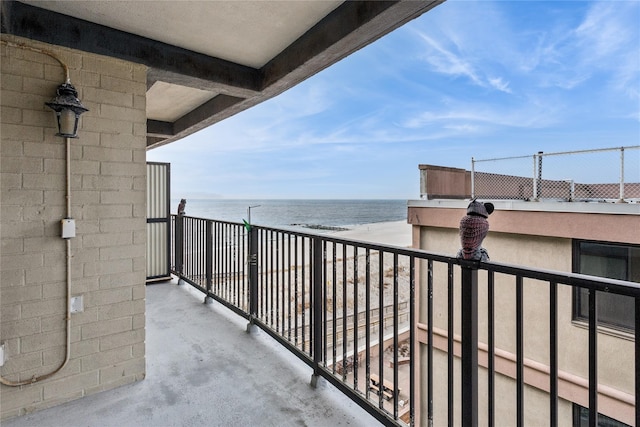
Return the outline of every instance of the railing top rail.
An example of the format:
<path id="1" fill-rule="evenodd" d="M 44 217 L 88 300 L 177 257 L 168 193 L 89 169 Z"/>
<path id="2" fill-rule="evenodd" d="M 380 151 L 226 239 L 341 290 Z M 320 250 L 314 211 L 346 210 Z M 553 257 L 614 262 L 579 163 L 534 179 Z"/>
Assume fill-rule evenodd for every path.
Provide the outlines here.
<path id="1" fill-rule="evenodd" d="M 226 221 L 207 218 L 193 216 L 187 215 L 181 215 L 186 219 L 190 219 L 202 221 L 206 221 L 219 222 L 227 224 L 232 225 L 244 226 L 244 224 L 240 222 Z M 171 214 L 171 217 L 177 217 L 179 216 L 175 214 Z"/>
<path id="2" fill-rule="evenodd" d="M 305 238 L 320 238 L 324 241 L 382 252 L 386 252 L 420 259 L 433 261 L 507 274 L 537 280 L 585 288 L 590 288 L 600 291 L 629 296 L 640 296 L 640 283 L 585 275 L 581 274 L 526 267 L 495 262 L 481 262 L 463 260 L 450 255 L 434 253 L 425 250 L 373 243 L 366 241 L 336 237 L 318 233 L 306 232 L 253 225 L 257 229 L 292 235 Z M 239 223 L 200 218 L 194 218 L 199 220 L 220 222 L 234 225 L 243 226 Z"/>
<path id="3" fill-rule="evenodd" d="M 563 155 L 588 153 L 599 152 L 614 151 L 625 150 L 640 149 L 640 145 L 633 145 L 631 146 L 625 146 L 615 147 L 596 149 L 591 149 L 559 152 L 547 153 L 542 152 L 531 155 L 516 156 L 486 159 L 478 159 L 472 158 L 472 162 L 478 163 L 479 162 L 492 161 L 530 158 L 535 155 L 546 156 Z"/>
<path id="4" fill-rule="evenodd" d="M 521 155 L 523 156 L 518 156 L 504 157 L 498 158 L 480 159 L 476 159 L 472 157 L 472 163 L 486 162 L 491 161 L 504 160 L 521 159 L 528 158 L 532 158 L 533 155 Z"/>
<path id="5" fill-rule="evenodd" d="M 513 275 L 543 281 L 586 288 L 591 288 L 600 291 L 630 296 L 640 296 L 640 283 L 614 279 L 598 277 L 575 273 L 568 273 L 551 270 L 538 269 L 527 267 L 526 268 L 512 265 L 494 262 L 478 263 L 478 269 Z"/>

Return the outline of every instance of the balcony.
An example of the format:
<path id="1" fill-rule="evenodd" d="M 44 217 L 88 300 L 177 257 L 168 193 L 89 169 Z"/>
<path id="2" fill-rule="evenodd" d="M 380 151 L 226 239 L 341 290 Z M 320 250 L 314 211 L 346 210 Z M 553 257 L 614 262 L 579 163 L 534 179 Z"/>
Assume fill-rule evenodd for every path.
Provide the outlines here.
<path id="1" fill-rule="evenodd" d="M 600 356 L 597 300 L 604 292 L 635 298 L 635 335 L 632 339 L 628 380 L 636 391 L 621 408 L 625 419 L 640 420 L 639 385 L 640 284 L 496 263 L 480 263 L 422 251 L 292 231 L 180 216 L 172 219 L 172 269 L 180 285 L 159 284 L 147 286 L 147 337 L 148 375 L 145 381 L 8 422 L 8 426 L 32 425 L 49 420 L 72 425 L 79 418 L 91 425 L 206 425 L 284 425 L 302 423 L 309 425 L 490 425 L 525 425 L 527 410 L 545 401 L 544 424 L 563 425 L 559 413 L 566 378 L 563 340 L 559 338 L 559 318 L 567 309 L 559 304 L 559 294 L 582 288 L 587 294 L 589 313 L 584 361 L 587 372 L 583 387 L 574 392 L 587 409 L 588 425 L 597 426 L 598 402 L 613 396 L 606 374 L 619 368 Z M 514 335 L 513 390 L 506 399 L 503 372 L 495 361 L 504 359 L 504 332 Z M 534 385 L 545 394 L 533 396 L 530 371 L 547 365 L 544 384 Z M 507 325 L 498 321 L 506 313 L 513 318 Z M 532 322 L 532 312 L 543 320 Z"/>

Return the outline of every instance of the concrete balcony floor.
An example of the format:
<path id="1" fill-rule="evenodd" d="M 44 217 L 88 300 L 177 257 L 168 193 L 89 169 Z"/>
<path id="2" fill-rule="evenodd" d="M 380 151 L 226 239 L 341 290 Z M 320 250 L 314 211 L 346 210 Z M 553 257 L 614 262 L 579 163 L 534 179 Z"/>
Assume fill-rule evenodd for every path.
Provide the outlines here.
<path id="1" fill-rule="evenodd" d="M 311 369 L 257 327 L 249 334 L 245 332 L 247 321 L 217 303 L 203 304 L 203 295 L 188 285 L 178 285 L 174 281 L 148 285 L 146 289 L 146 378 L 142 381 L 3 422 L 2 427 L 43 426 L 244 426 L 373 426 L 381 424 L 322 378 L 315 389 L 310 386 Z"/>

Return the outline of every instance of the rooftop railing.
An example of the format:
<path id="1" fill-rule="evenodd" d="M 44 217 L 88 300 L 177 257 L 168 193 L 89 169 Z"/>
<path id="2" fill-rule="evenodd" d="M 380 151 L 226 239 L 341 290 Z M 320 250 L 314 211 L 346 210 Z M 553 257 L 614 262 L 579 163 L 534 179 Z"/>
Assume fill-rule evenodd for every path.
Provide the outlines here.
<path id="1" fill-rule="evenodd" d="M 640 201 L 640 145 L 614 148 L 551 153 L 539 152 L 533 155 L 486 159 L 472 159 L 471 172 L 471 196 L 486 199 L 512 199 L 533 200 L 552 199 L 570 201 Z"/>
<path id="2" fill-rule="evenodd" d="M 505 420 L 495 419 L 505 401 L 496 390 L 496 353 L 505 313 L 513 313 L 511 322 L 515 336 L 515 404 L 513 425 L 524 426 L 527 382 L 523 373 L 531 359 L 540 356 L 525 345 L 526 320 L 525 311 L 532 309 L 523 295 L 532 292 L 536 295 L 535 310 L 543 310 L 537 305 L 543 300 L 548 324 L 541 339 L 548 343 L 548 385 L 549 426 L 558 426 L 560 351 L 558 315 L 566 308 L 558 305 L 558 289 L 576 288 L 587 289 L 589 306 L 588 337 L 588 369 L 585 404 L 589 409 L 589 425 L 597 426 L 599 373 L 608 362 L 598 359 L 597 297 L 604 293 L 621 294 L 635 299 L 635 344 L 629 357 L 636 369 L 629 373 L 635 382 L 633 421 L 640 426 L 640 405 L 638 401 L 640 381 L 640 284 L 573 274 L 531 269 L 495 263 L 479 263 L 417 250 L 343 239 L 328 236 L 182 216 L 172 216 L 172 271 L 178 278 L 203 292 L 206 302 L 217 301 L 248 320 L 248 330 L 259 327 L 312 368 L 311 384 L 323 377 L 385 425 L 415 425 L 417 413 L 430 425 L 503 425 Z M 434 343 L 441 328 L 447 345 L 444 351 Z M 496 308 L 496 301 L 506 299 L 513 309 Z M 478 361 L 479 347 L 486 352 L 486 360 Z M 417 345 L 422 346 L 425 356 L 418 360 Z M 481 391 L 478 373 L 487 380 Z M 418 339 L 419 330 L 426 332 L 426 338 Z M 457 339 L 462 343 L 458 352 Z"/>

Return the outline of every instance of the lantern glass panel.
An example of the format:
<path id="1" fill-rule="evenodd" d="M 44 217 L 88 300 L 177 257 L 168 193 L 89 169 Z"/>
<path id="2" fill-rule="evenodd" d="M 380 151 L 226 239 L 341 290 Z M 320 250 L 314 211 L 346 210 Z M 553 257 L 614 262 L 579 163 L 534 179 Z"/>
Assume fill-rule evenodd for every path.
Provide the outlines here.
<path id="1" fill-rule="evenodd" d="M 64 109 L 58 113 L 59 125 L 59 133 L 63 136 L 75 137 L 76 136 L 78 117 L 72 110 Z"/>

